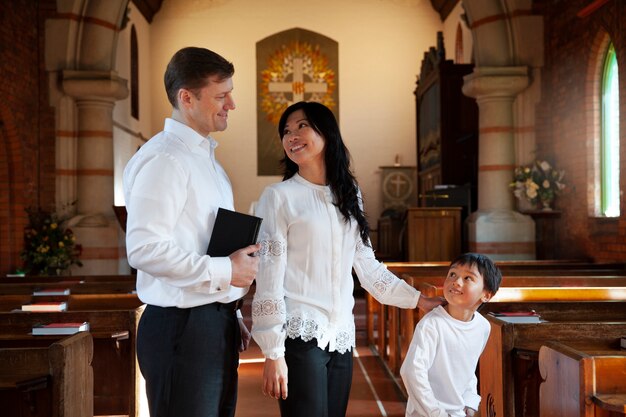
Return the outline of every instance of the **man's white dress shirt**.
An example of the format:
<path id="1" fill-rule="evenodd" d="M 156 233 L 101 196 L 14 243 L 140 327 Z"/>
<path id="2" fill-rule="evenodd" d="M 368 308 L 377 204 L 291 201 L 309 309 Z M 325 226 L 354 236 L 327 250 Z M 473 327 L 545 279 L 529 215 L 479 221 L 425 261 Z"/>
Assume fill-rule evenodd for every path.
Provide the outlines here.
<path id="1" fill-rule="evenodd" d="M 206 252 L 219 206 L 233 211 L 233 198 L 231 184 L 224 170 L 215 158 L 214 152 L 217 142 L 209 136 L 205 138 L 186 125 L 169 118 L 165 120 L 164 130 L 153 137 L 133 156 L 125 168 L 123 181 L 126 204 L 128 212 L 126 235 L 127 252 L 130 265 L 137 269 L 137 294 L 144 303 L 158 306 L 186 308 L 216 302 L 228 303 L 244 296 L 248 289 L 231 287 L 231 263 L 229 257 L 209 257 Z"/>

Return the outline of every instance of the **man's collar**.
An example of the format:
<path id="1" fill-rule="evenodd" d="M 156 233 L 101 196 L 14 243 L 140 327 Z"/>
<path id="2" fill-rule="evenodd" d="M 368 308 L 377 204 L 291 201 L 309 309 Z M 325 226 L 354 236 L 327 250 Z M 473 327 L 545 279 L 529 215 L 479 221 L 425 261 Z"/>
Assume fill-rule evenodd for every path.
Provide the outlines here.
<path id="1" fill-rule="evenodd" d="M 217 141 L 210 136 L 204 137 L 190 127 L 172 118 L 166 118 L 165 120 L 164 131 L 171 133 L 181 139 L 185 144 L 191 148 L 195 146 L 197 147 L 202 145 L 207 140 L 210 148 L 216 148 L 218 145 Z"/>

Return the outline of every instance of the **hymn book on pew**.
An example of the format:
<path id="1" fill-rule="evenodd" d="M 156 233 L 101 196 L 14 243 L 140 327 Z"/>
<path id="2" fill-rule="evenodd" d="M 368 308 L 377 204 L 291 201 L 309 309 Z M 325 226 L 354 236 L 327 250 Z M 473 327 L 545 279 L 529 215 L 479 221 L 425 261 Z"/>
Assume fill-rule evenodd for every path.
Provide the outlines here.
<path id="1" fill-rule="evenodd" d="M 500 320 L 511 323 L 540 323 L 546 321 L 540 318 L 542 317 L 533 310 L 529 311 L 515 312 L 489 312 L 488 314 Z"/>
<path id="2" fill-rule="evenodd" d="M 21 307 L 22 312 L 23 311 L 49 312 L 67 311 L 67 302 L 37 302 L 23 305 Z"/>
<path id="3" fill-rule="evenodd" d="M 61 323 L 39 324 L 35 325 L 32 329 L 32 335 L 70 335 L 82 331 L 89 331 L 90 327 L 88 322 L 76 323 L 69 322 L 67 323 Z"/>
<path id="4" fill-rule="evenodd" d="M 234 252 L 247 246 L 255 244 L 257 239 L 262 219 L 258 217 L 221 208 L 219 208 L 216 218 L 215 223 L 208 247 L 207 254 L 211 256 L 222 257 L 228 256 Z"/>
<path id="5" fill-rule="evenodd" d="M 53 296 L 70 295 L 70 289 L 68 288 L 45 288 L 41 289 L 38 289 L 34 291 L 33 291 L 32 295 L 35 296 Z"/>

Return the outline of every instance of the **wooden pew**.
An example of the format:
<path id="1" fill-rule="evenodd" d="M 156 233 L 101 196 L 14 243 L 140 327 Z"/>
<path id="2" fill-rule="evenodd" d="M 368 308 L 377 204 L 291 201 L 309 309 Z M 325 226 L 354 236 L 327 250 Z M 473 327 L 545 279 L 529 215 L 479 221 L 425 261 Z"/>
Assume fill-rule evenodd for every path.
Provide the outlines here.
<path id="1" fill-rule="evenodd" d="M 65 296 L 34 296 L 30 294 L 13 294 L 9 295 L 0 295 L 0 311 L 7 311 L 20 310 L 23 305 L 36 302 L 59 301 L 67 302 L 67 311 L 94 310 L 116 310 L 135 309 L 143 304 L 136 294 L 72 294 Z"/>
<path id="2" fill-rule="evenodd" d="M 503 272 L 505 283 L 509 282 L 511 278 L 515 277 L 515 284 L 509 286 L 579 286 L 581 278 L 585 282 L 584 286 L 626 286 L 626 263 L 613 262 L 609 263 L 596 263 L 579 261 L 537 260 L 535 261 L 501 261 L 495 262 Z M 395 321 L 395 313 L 379 303 L 370 295 L 366 294 L 367 311 L 366 326 L 368 343 L 376 348 L 385 358 L 387 355 L 387 347 L 389 339 L 395 337 L 388 331 L 389 321 Z M 449 262 L 384 262 L 390 272 L 416 285 L 420 282 L 425 282 L 437 285 L 442 285 L 448 270 Z M 604 277 L 610 279 L 613 283 L 603 282 Z"/>
<path id="3" fill-rule="evenodd" d="M 9 347 L 21 344 L 26 340 L 30 343 L 46 343 L 59 336 L 30 336 L 33 325 L 37 323 L 68 322 L 76 322 L 89 321 L 94 340 L 94 356 L 93 363 L 95 383 L 94 388 L 94 411 L 96 415 L 125 415 L 136 416 L 138 409 L 140 375 L 136 358 L 136 330 L 143 308 L 136 295 L 124 294 L 103 295 L 68 295 L 69 310 L 65 312 L 0 312 L 0 347 Z M 0 306 L 5 298 L 20 297 L 19 296 L 0 296 Z"/>
<path id="4" fill-rule="evenodd" d="M 543 382 L 540 387 L 540 417 L 563 417 L 576 416 L 585 417 L 608 416 L 626 416 L 626 350 L 619 349 L 619 339 L 613 344 L 606 346 L 591 343 L 583 344 L 579 342 L 566 344 L 550 341 L 539 349 L 539 369 Z"/>
<path id="5" fill-rule="evenodd" d="M 93 371 L 91 365 L 93 350 L 92 336 L 87 332 L 81 332 L 53 342 L 43 347 L 26 346 L 10 348 L 0 348 L 0 400 L 3 415 L 14 416 L 93 417 Z"/>
<path id="6" fill-rule="evenodd" d="M 513 262 L 498 263 L 505 276 L 502 287 L 555 287 L 551 290 L 544 288 L 524 290 L 509 289 L 499 294 L 501 304 L 508 300 L 522 300 L 526 297 L 536 300 L 559 300 L 550 292 L 562 287 L 575 286 L 582 287 L 564 295 L 567 299 L 602 299 L 611 298 L 624 299 L 622 287 L 626 287 L 623 263 L 607 264 L 592 264 L 586 263 L 574 264 L 566 262 L 526 261 L 511 261 Z M 368 315 L 367 320 L 368 340 L 378 351 L 380 357 L 393 375 L 398 376 L 398 371 L 410 343 L 417 320 L 423 312 L 397 309 L 393 307 L 382 306 L 368 295 Z M 448 269 L 448 261 L 439 263 L 386 263 L 390 270 L 421 290 L 425 296 L 442 296 L 441 287 Z M 614 289 L 597 288 L 587 291 L 587 286 L 600 287 L 619 287 Z M 541 274 L 539 268 L 546 268 L 547 274 Z M 403 390 L 402 385 L 397 377 L 398 386 Z M 563 276 L 564 271 L 570 271 L 575 271 Z M 612 276 L 608 271 L 616 271 Z M 564 265 L 570 266 L 566 270 Z"/>
<path id="7" fill-rule="evenodd" d="M 529 301 L 555 301 L 578 300 L 582 301 L 603 300 L 626 300 L 626 277 L 616 276 L 598 276 L 594 277 L 574 276 L 560 277 L 518 276 L 510 276 L 505 278 L 500 289 L 496 295 L 490 302 L 504 302 L 520 300 Z M 368 312 L 372 316 L 378 315 L 377 328 L 379 337 L 374 338 L 372 333 L 370 344 L 375 344 L 380 356 L 387 363 L 392 374 L 397 375 L 402 362 L 408 350 L 415 326 L 425 312 L 420 310 L 399 309 L 394 307 L 382 306 L 374 300 L 371 300 Z M 427 297 L 443 297 L 442 287 L 444 278 L 440 277 L 434 277 L 422 278 L 404 275 L 405 280 Z M 556 299 L 554 290 L 558 288 L 562 289 Z M 374 319 L 368 316 L 368 322 Z M 426 279 L 434 283 L 422 281 Z"/>
<path id="8" fill-rule="evenodd" d="M 71 275 L 69 276 L 35 276 L 13 277 L 0 277 L 0 285 L 6 283 L 60 283 L 85 282 L 110 282 L 119 281 L 124 282 L 128 281 L 132 282 L 136 282 L 136 275 Z"/>
<path id="9" fill-rule="evenodd" d="M 479 363 L 479 374 L 482 416 L 491 416 L 530 417 L 539 416 L 539 388 L 538 353 L 541 346 L 551 341 L 560 341 L 566 343 L 591 343 L 609 345 L 626 332 L 626 301 L 600 301 L 520 302 L 487 302 L 481 308 L 481 312 L 490 322 L 492 327 L 490 337 Z M 526 311 L 530 309 L 537 311 L 548 322 L 528 324 L 506 322 L 486 314 L 490 311 Z"/>
<path id="10" fill-rule="evenodd" d="M 521 271 L 526 275 L 532 275 L 532 271 L 537 271 L 541 274 L 550 274 L 550 271 L 556 271 L 560 274 L 567 272 L 580 270 L 588 272 L 595 271 L 606 271 L 613 274 L 617 271 L 622 271 L 626 270 L 626 263 L 620 262 L 607 262 L 609 263 L 560 260 L 529 260 L 527 261 L 495 261 L 496 265 L 505 273 L 509 271 Z M 442 273 L 445 275 L 449 266 L 449 261 L 443 262 L 386 262 L 384 263 L 391 272 L 399 276 L 406 273 L 416 275 L 423 274 L 438 275 Z"/>
<path id="11" fill-rule="evenodd" d="M 136 288 L 135 281 L 72 281 L 61 283 L 52 282 L 14 283 L 0 283 L 0 295 L 23 294 L 33 294 L 34 291 L 57 289 L 68 289 L 71 294 L 113 294 L 118 293 L 122 294 L 134 292 Z"/>
<path id="12" fill-rule="evenodd" d="M 536 303 L 544 302 L 557 304 L 565 301 L 576 302 L 605 301 L 609 300 L 626 301 L 626 287 L 527 287 L 507 287 L 504 280 L 502 286 L 492 301 L 482 306 L 485 313 L 491 310 L 496 311 L 500 309 L 507 311 L 514 301 L 526 307 L 516 307 L 522 310 L 532 309 L 534 305 L 544 305 Z M 399 369 L 407 353 L 417 321 L 425 312 L 417 310 L 400 309 L 393 307 L 384 306 L 385 318 L 379 326 L 379 332 L 386 336 L 377 340 L 377 348 L 380 356 L 392 375 L 396 377 L 402 391 L 404 390 L 399 381 Z M 442 296 L 442 287 L 421 282 L 417 284 L 409 282 L 420 290 L 426 296 Z M 508 284 L 517 284 L 525 282 L 509 279 Z M 598 312 L 588 316 L 599 320 Z M 618 317 L 619 321 L 626 320 L 626 314 Z M 538 283 L 537 277 L 533 277 L 531 283 Z M 578 277 L 579 281 L 583 282 L 584 277 Z M 615 317 L 613 311 L 611 317 Z"/>

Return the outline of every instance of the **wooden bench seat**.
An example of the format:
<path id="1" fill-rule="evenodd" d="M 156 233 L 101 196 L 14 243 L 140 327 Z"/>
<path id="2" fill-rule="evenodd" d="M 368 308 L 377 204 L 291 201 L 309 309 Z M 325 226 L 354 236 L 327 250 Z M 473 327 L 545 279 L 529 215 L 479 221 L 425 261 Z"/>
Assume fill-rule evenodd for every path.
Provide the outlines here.
<path id="1" fill-rule="evenodd" d="M 528 417 L 539 416 L 539 384 L 541 380 L 538 368 L 538 354 L 542 346 L 552 341 L 567 343 L 593 343 L 598 347 L 609 349 L 615 348 L 621 335 L 626 332 L 626 301 L 582 301 L 548 302 L 535 302 L 487 303 L 481 307 L 481 312 L 491 322 L 491 332 L 490 337 L 479 363 L 480 392 L 483 399 L 481 406 L 481 415 L 504 415 L 512 417 Z M 521 311 L 531 309 L 539 313 L 547 322 L 530 324 L 506 322 L 486 314 L 490 311 Z"/>
<path id="2" fill-rule="evenodd" d="M 538 269 L 533 275 L 522 274 L 523 271 L 512 271 L 516 274 L 511 275 L 508 271 L 503 271 L 504 277 L 502 287 L 626 287 L 626 269 L 620 271 L 619 264 L 610 264 L 616 266 L 615 271 L 620 273 L 615 275 L 608 274 L 608 270 L 589 268 L 579 275 L 573 270 L 566 274 L 559 270 L 558 274 L 552 275 L 540 274 Z M 434 290 L 426 290 L 427 286 L 419 286 L 424 283 L 436 286 L 442 286 L 448 270 L 448 263 L 435 265 L 436 270 L 428 270 L 434 263 L 386 263 L 390 271 L 394 273 L 422 292 L 426 296 L 441 296 L 441 293 Z M 387 311 L 387 307 L 382 306 L 367 292 L 366 297 L 367 310 L 366 327 L 368 343 L 373 346 L 377 346 L 380 352 L 385 353 L 381 349 L 388 344 L 386 338 L 390 334 L 387 328 L 389 320 L 397 320 L 394 316 L 400 313 L 392 311 Z M 419 273 L 414 272 L 422 267 Z M 507 290 L 510 295 L 512 290 Z M 545 291 L 540 289 L 538 293 Z"/>
<path id="3" fill-rule="evenodd" d="M 601 414 L 610 417 L 616 415 L 621 416 L 626 415 L 626 393 L 621 393 L 619 394 L 597 394 L 593 396 L 592 401 L 596 405 L 596 409 L 594 412 L 594 416 L 599 416 L 598 409 L 608 412 L 610 414 L 603 413 Z"/>
<path id="4" fill-rule="evenodd" d="M 65 337 L 42 347 L 34 347 L 25 342 L 21 347 L 0 348 L 0 401 L 3 416 L 26 416 L 93 417 L 93 371 L 91 365 L 93 354 L 92 336 L 87 332 L 81 332 L 74 335 Z"/>
<path id="5" fill-rule="evenodd" d="M 0 283 L 0 295 L 25 294 L 32 294 L 36 291 L 59 289 L 63 290 L 66 289 L 72 294 L 98 294 L 133 293 L 136 289 L 136 285 L 134 281 L 71 281 L 73 282 L 55 283 L 57 282 L 33 283 Z"/>
<path id="6" fill-rule="evenodd" d="M 13 277 L 0 277 L 0 285 L 7 283 L 60 283 L 85 282 L 102 282 L 127 281 L 136 282 L 136 275 L 127 274 L 129 275 L 81 275 L 59 276 L 35 276 Z"/>
<path id="7" fill-rule="evenodd" d="M 566 260 L 531 260 L 523 261 L 495 261 L 496 265 L 504 272 L 511 271 L 538 271 L 541 273 L 548 273 L 555 270 L 565 271 L 588 270 L 626 270 L 626 263 L 622 262 L 609 262 L 605 263 L 599 262 L 570 261 Z M 386 262 L 384 263 L 391 272 L 397 275 L 405 273 L 414 274 L 438 274 L 443 271 L 444 275 L 447 271 L 449 266 L 449 261 L 443 262 Z"/>
<path id="8" fill-rule="evenodd" d="M 503 284 L 490 302 L 533 301 L 568 301 L 572 300 L 583 301 L 608 301 L 612 300 L 621 301 L 626 301 L 626 278 L 622 279 L 620 278 L 616 280 L 605 279 L 607 286 L 597 285 L 599 280 L 595 279 L 582 279 L 577 284 L 590 284 L 587 286 L 547 286 L 545 280 L 537 280 L 521 282 L 518 284 L 526 284 L 526 286 L 516 286 L 513 279 L 507 280 L 509 282 Z M 425 295 L 430 297 L 437 296 L 443 296 L 443 290 L 442 286 L 434 285 L 427 283 L 412 284 Z"/>
<path id="9" fill-rule="evenodd" d="M 566 417 L 573 416 L 587 417 L 610 416 L 626 416 L 626 351 L 617 347 L 608 350 L 603 346 L 599 348 L 596 344 L 548 342 L 539 350 L 539 369 L 543 382 L 540 387 L 540 416 Z"/>
<path id="10" fill-rule="evenodd" d="M 521 276 L 504 278 L 500 289 L 490 303 L 498 303 L 516 301 L 592 301 L 596 300 L 601 301 L 609 300 L 626 301 L 626 277 L 616 276 L 596 276 L 592 277 L 576 276 L 557 277 Z M 368 294 L 367 319 L 368 342 L 375 346 L 380 356 L 393 374 L 397 375 L 402 362 L 408 350 L 415 326 L 425 312 L 420 310 L 400 309 L 390 306 L 383 306 Z M 405 280 L 427 297 L 443 297 L 442 288 L 444 277 L 416 277 L 409 275 L 403 275 Z M 374 322 L 376 322 L 376 337 L 374 333 Z"/>
<path id="11" fill-rule="evenodd" d="M 22 305 L 38 302 L 59 301 L 67 302 L 67 311 L 89 310 L 91 309 L 104 310 L 135 309 L 143 304 L 136 294 L 72 294 L 65 296 L 33 296 L 30 294 L 13 294 L 11 295 L 0 295 L 0 311 L 6 311 L 21 310 Z"/>
<path id="12" fill-rule="evenodd" d="M 88 321 L 94 338 L 94 350 L 93 365 L 95 382 L 94 389 L 94 411 L 96 415 L 137 415 L 139 392 L 139 371 L 136 359 L 136 337 L 137 327 L 143 308 L 136 297 L 123 297 L 120 302 L 119 294 L 112 295 L 91 295 L 87 297 L 80 295 L 68 297 L 78 297 L 80 304 L 70 302 L 70 306 L 76 306 L 77 309 L 64 312 L 0 312 L 0 347 L 13 347 L 25 342 L 44 345 L 56 336 L 34 336 L 30 334 L 33 326 L 38 323 L 67 322 L 79 322 Z M 0 305 L 3 298 L 16 296 L 0 296 Z"/>

